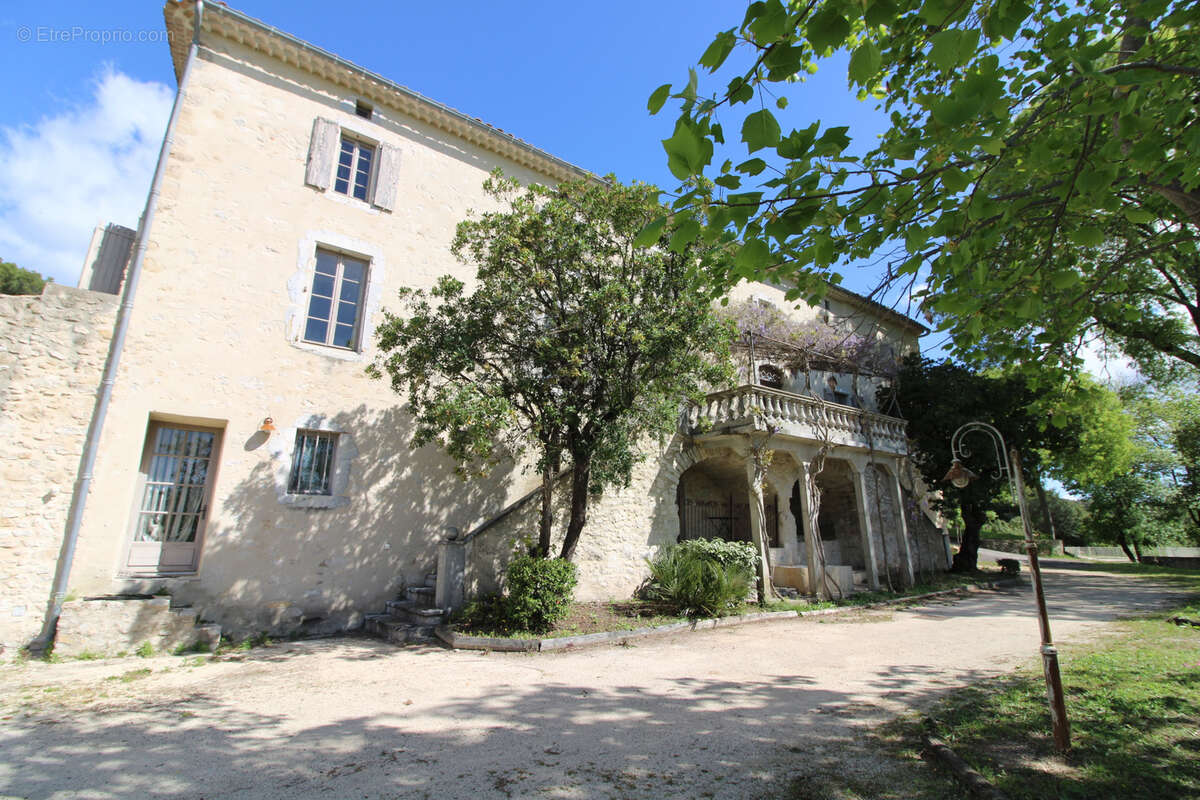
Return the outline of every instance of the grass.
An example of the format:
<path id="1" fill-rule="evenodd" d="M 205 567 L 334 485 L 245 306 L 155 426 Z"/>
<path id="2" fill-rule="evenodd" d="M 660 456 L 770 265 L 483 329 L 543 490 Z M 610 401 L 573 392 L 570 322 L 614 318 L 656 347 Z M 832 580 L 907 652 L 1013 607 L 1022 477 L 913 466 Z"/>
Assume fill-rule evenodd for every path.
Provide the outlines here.
<path id="1" fill-rule="evenodd" d="M 894 592 L 884 590 L 860 592 L 842 598 L 830 600 L 815 600 L 804 598 L 780 600 L 767 605 L 765 610 L 772 611 L 792 610 L 805 611 L 844 607 L 864 606 L 984 583 L 1001 579 L 1005 575 L 991 562 L 980 562 L 980 570 L 975 573 L 938 573 L 911 587 Z M 759 610 L 759 606 L 746 606 L 745 612 Z"/>
<path id="2" fill-rule="evenodd" d="M 1200 629 L 1180 627 L 1164 621 L 1174 615 L 1200 620 L 1200 601 L 1186 607 L 1116 624 L 1113 635 L 1098 643 L 1068 648 L 1060 660 L 1072 735 L 1072 750 L 1064 756 L 1054 753 L 1044 681 L 1038 664 L 1005 678 L 958 691 L 930 711 L 935 734 L 1010 798 L 1152 798 L 1166 800 L 1200 797 Z M 907 719 L 896 724 L 896 732 L 916 748 L 922 723 Z M 1189 584 L 1200 591 L 1200 576 L 1192 571 Z"/>

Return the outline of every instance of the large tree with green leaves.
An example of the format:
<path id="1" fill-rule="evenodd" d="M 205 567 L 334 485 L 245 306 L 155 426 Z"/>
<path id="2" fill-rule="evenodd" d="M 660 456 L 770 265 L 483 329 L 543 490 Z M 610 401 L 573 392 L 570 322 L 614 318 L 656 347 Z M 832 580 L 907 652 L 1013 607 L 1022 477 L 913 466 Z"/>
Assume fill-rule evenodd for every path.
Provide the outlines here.
<path id="1" fill-rule="evenodd" d="M 973 452 L 964 463 L 979 476 L 961 490 L 943 480 L 951 465 L 951 437 L 962 424 L 974 421 L 990 423 L 1000 431 L 1007 445 L 1019 451 L 1026 483 L 1040 485 L 1041 476 L 1066 464 L 1079 463 L 1081 449 L 1089 449 L 1087 435 L 1095 436 L 1086 423 L 1098 394 L 1082 393 L 1072 384 L 1051 389 L 1045 382 L 1033 385 L 1020 373 L 1004 375 L 980 372 L 950 361 L 937 362 L 918 357 L 907 358 L 893 384 L 880 390 L 881 406 L 895 400 L 907 422 L 908 434 L 914 446 L 913 459 L 927 484 L 943 492 L 942 507 L 960 511 L 964 526 L 962 545 L 954 560 L 954 570 L 971 572 L 976 568 L 980 533 L 988 511 L 1009 486 L 1007 477 L 999 474 L 995 449 L 986 435 L 978 434 L 965 438 L 964 445 Z M 1125 465 L 1114 460 L 1092 466 L 1090 473 L 1106 479 Z"/>
<path id="2" fill-rule="evenodd" d="M 47 279 L 35 271 L 24 269 L 11 262 L 6 262 L 0 259 L 0 294 L 19 295 L 29 295 L 40 294 L 44 287 Z"/>
<path id="3" fill-rule="evenodd" d="M 732 235 L 746 242 L 727 276 L 793 280 L 796 295 L 820 295 L 826 279 L 851 264 L 877 259 L 887 265 L 882 283 L 906 285 L 924 297 L 924 306 L 951 336 L 958 354 L 986 361 L 1068 363 L 1091 333 L 1100 331 L 1144 362 L 1200 368 L 1200 30 L 1200 6 L 1190 0 L 795 0 L 752 2 L 740 26 L 719 33 L 698 62 L 721 79 L 717 92 L 701 91 L 695 70 L 683 87 L 662 86 L 649 97 L 652 113 L 675 97 L 680 109 L 673 135 L 663 142 L 672 172 L 685 183 L 675 211 L 698 214 L 705 226 L 690 229 L 709 243 Z M 791 127 L 779 121 L 789 95 L 816 109 L 821 99 L 804 96 L 804 75 L 830 63 L 845 64 L 849 85 L 887 114 L 890 125 L 878 141 L 858 144 L 838 119 Z M 713 154 L 732 149 L 745 151 L 716 166 Z"/>
<path id="4" fill-rule="evenodd" d="M 657 189 L 643 184 L 623 185 L 614 180 L 565 182 L 555 187 L 526 186 L 496 173 L 483 184 L 503 209 L 476 214 L 459 224 L 451 249 L 459 259 L 477 270 L 471 285 L 446 275 L 429 290 L 401 290 L 402 312 L 386 314 L 375 335 L 381 352 L 370 370 L 377 376 L 389 375 L 393 388 L 408 400 L 415 422 L 414 447 L 436 442 L 468 472 L 485 470 L 532 447 L 544 482 L 539 552 L 548 557 L 551 545 L 551 497 L 559 468 L 570 468 L 570 516 L 559 555 L 571 559 L 586 521 L 589 496 L 609 485 L 627 483 L 646 435 L 670 433 L 677 424 L 681 403 L 728 377 L 731 328 L 714 315 L 704 277 L 712 272 L 711 253 L 677 241 L 667 228 L 650 247 L 634 247 L 634 240 L 647 223 L 662 214 Z"/>

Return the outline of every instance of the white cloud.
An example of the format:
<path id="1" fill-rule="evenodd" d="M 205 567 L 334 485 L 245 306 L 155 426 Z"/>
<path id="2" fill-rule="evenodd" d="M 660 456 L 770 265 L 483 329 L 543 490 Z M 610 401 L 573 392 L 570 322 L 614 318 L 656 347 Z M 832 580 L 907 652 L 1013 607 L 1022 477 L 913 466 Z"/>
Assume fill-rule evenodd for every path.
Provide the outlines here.
<path id="1" fill-rule="evenodd" d="M 140 82 L 120 72 L 106 69 L 95 78 L 93 98 L 85 105 L 62 109 L 32 125 L 0 128 L 0 258 L 52 276 L 59 283 L 75 286 L 94 226 L 111 221 L 135 229 L 147 195 L 173 98 L 173 90 L 158 82 Z"/>
<path id="2" fill-rule="evenodd" d="M 1083 368 L 1099 380 L 1107 384 L 1118 385 L 1135 382 L 1141 377 L 1135 365 L 1116 348 L 1105 345 L 1100 339 L 1093 339 L 1084 343 L 1079 353 L 1083 361 Z"/>

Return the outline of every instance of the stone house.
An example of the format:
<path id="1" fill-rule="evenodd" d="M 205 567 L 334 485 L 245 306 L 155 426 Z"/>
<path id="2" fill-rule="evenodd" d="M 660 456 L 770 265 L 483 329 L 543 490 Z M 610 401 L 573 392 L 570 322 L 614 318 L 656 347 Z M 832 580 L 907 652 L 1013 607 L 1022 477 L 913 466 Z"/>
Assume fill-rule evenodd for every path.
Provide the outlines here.
<path id="1" fill-rule="evenodd" d="M 112 225 L 96 237 L 77 290 L 52 286 L 43 297 L 13 300 L 22 310 L 0 322 L 0 429 L 13 444 L 0 457 L 9 491 L 0 502 L 0 642 L 25 645 L 37 632 L 54 587 L 70 589 L 63 624 L 88 613 L 87 598 L 161 595 L 231 633 L 318 633 L 357 627 L 403 590 L 437 595 L 441 607 L 468 593 L 492 590 L 515 543 L 535 528 L 537 476 L 517 465 L 465 483 L 439 450 L 409 448 L 411 422 L 386 383 L 367 378 L 374 324 L 400 286 L 429 287 L 440 274 L 473 277 L 448 251 L 456 223 L 471 209 L 491 208 L 481 182 L 496 167 L 524 181 L 551 183 L 589 174 L 523 141 L 223 5 L 170 1 L 164 10 L 179 92 L 138 234 Z M 767 440 L 776 454 L 762 482 L 777 582 L 807 588 L 821 560 L 832 582 L 845 591 L 945 566 L 944 540 L 920 505 L 923 490 L 906 471 L 904 422 L 874 411 L 866 392 L 854 407 L 845 375 L 822 376 L 833 394 L 817 397 L 769 366 L 685 414 L 673 439 L 652 443 L 630 486 L 597 501 L 577 553 L 581 600 L 628 596 L 645 577 L 644 557 L 685 535 L 744 536 L 752 450 Z M 796 309 L 894 341 L 897 352 L 914 349 L 921 326 L 849 292 L 834 288 L 825 309 Z M 825 496 L 814 532 L 803 509 L 810 480 Z M 735 291 L 788 306 L 779 288 L 755 285 Z M 52 450 L 55 459 L 32 472 L 21 459 Z M 39 423 L 38 397 L 55 421 Z M 823 443 L 827 451 L 818 475 L 813 465 Z"/>

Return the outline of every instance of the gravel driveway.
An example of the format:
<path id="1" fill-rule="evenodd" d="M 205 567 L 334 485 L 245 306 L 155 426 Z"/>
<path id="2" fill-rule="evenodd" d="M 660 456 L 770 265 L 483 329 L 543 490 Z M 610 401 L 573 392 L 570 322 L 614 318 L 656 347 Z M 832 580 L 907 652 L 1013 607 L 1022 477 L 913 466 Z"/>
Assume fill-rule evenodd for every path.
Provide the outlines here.
<path id="1" fill-rule="evenodd" d="M 867 775 L 877 766 L 856 742 L 865 727 L 926 704 L 942 692 L 1035 658 L 1039 639 L 1028 586 L 901 610 L 761 623 L 568 652 L 525 655 L 450 651 L 431 646 L 400 649 L 365 639 L 348 638 L 292 643 L 251 651 L 243 660 L 190 665 L 180 657 L 0 667 L 0 795 L 35 798 L 472 798 L 750 798 L 802 796 L 805 781 L 841 768 Z M 1094 637 L 1112 617 L 1148 610 L 1181 598 L 1181 591 L 1154 581 L 1063 569 L 1048 561 L 1045 573 L 1056 640 Z"/>

